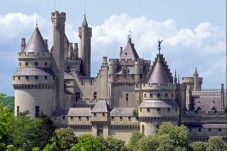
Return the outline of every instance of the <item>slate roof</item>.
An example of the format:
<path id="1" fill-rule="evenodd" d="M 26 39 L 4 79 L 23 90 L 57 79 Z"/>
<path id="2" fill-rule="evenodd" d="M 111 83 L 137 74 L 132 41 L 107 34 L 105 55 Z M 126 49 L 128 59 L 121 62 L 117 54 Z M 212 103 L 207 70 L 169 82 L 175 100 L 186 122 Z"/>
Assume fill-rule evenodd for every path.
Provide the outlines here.
<path id="1" fill-rule="evenodd" d="M 120 57 L 122 59 L 126 59 L 124 60 L 130 59 L 134 60 L 139 58 L 139 57 L 134 47 L 134 45 L 131 40 L 131 38 L 129 38 L 126 46 L 124 50 L 121 54 Z"/>
<path id="2" fill-rule="evenodd" d="M 192 96 L 193 102 L 194 102 L 193 107 L 195 111 L 197 109 L 200 108 L 200 110 L 207 112 L 212 110 L 216 110 L 217 111 L 221 110 L 221 97 L 220 95 L 218 96 Z"/>
<path id="3" fill-rule="evenodd" d="M 66 109 L 60 108 L 56 110 L 53 112 L 54 117 L 55 116 L 91 116 L 91 109 L 89 108 L 72 108 Z"/>
<path id="4" fill-rule="evenodd" d="M 91 112 L 100 112 L 98 113 L 103 112 L 110 112 L 110 110 L 111 110 L 109 106 L 105 100 L 99 100 L 95 105 Z"/>
<path id="5" fill-rule="evenodd" d="M 49 52 L 49 51 L 45 43 L 39 30 L 38 27 L 36 27 L 32 35 L 25 48 L 23 52 Z"/>
<path id="6" fill-rule="evenodd" d="M 166 71 L 167 69 L 165 67 L 164 62 L 160 56 L 160 53 L 157 57 L 157 58 L 153 66 L 154 66 L 153 69 L 152 73 L 151 74 L 147 83 L 151 83 L 164 84 L 171 83 L 171 80 L 169 76 L 167 71 Z"/>
<path id="7" fill-rule="evenodd" d="M 115 108 L 110 112 L 110 116 L 133 116 L 133 112 L 134 108 Z"/>
<path id="8" fill-rule="evenodd" d="M 86 19 L 86 15 L 84 15 L 84 19 L 82 23 L 82 26 L 88 26 L 88 24 Z"/>
<path id="9" fill-rule="evenodd" d="M 142 102 L 139 106 L 139 108 L 179 108 L 179 107 L 175 100 L 146 100 Z"/>
<path id="10" fill-rule="evenodd" d="M 44 68 L 19 68 L 14 74 L 13 76 L 50 76 L 54 75 L 52 71 L 50 70 L 52 69 Z"/>

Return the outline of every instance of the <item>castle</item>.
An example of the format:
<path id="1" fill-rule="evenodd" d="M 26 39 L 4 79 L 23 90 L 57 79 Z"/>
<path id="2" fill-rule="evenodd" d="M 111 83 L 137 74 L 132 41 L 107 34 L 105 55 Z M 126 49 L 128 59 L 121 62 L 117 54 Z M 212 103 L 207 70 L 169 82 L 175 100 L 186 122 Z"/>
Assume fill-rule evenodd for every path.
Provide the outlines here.
<path id="1" fill-rule="evenodd" d="M 52 117 L 57 128 L 66 127 L 71 127 L 77 136 L 84 134 L 91 134 L 95 136 L 103 135 L 104 137 L 111 136 L 128 142 L 133 131 L 139 131 L 146 135 L 155 134 L 159 125 L 165 122 L 170 122 L 175 125 L 179 124 L 183 124 L 189 127 L 190 141 L 207 141 L 209 136 L 220 135 L 227 141 L 227 117 L 224 87 L 222 83 L 220 90 L 202 90 L 202 79 L 199 75 L 197 69 L 191 77 L 183 77 L 181 84 L 175 75 L 173 76 L 164 57 L 160 52 L 161 46 L 161 41 L 159 41 L 159 52 L 153 62 L 140 58 L 129 35 L 125 49 L 120 48 L 120 57 L 116 59 L 108 59 L 104 57 L 99 71 L 96 77 L 91 77 L 91 46 L 92 28 L 89 27 L 85 15 L 82 25 L 79 29 L 80 44 L 78 49 L 78 43 L 70 43 L 65 34 L 65 29 L 66 13 L 51 12 L 53 45 L 49 51 L 47 40 L 42 38 L 41 34 L 37 26 L 28 42 L 22 37 L 21 46 L 21 50 L 18 54 L 19 67 L 13 76 L 13 84 L 15 91 L 15 115 L 25 111 L 29 111 L 29 116 L 35 118 L 43 113 Z"/>

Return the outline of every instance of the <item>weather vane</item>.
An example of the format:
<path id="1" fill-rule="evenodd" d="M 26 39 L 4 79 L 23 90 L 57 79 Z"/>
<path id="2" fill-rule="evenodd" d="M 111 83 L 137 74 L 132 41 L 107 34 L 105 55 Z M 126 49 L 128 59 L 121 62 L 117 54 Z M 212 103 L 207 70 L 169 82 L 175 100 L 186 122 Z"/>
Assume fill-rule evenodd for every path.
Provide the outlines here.
<path id="1" fill-rule="evenodd" d="M 158 46 L 159 53 L 160 55 L 161 46 L 161 42 L 162 44 L 163 40 L 159 40 L 158 38 Z"/>

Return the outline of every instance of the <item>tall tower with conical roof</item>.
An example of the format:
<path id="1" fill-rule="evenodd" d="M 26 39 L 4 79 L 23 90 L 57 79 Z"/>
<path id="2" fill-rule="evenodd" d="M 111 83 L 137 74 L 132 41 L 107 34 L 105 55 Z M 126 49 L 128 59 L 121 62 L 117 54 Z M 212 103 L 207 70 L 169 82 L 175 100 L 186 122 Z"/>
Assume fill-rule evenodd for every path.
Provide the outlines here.
<path id="1" fill-rule="evenodd" d="M 26 46 L 25 39 L 26 38 L 22 38 L 21 52 L 18 54 L 19 68 L 13 76 L 13 84 L 15 91 L 15 116 L 22 112 L 28 111 L 30 118 L 34 118 L 38 116 L 42 113 L 46 115 L 50 115 L 54 108 L 55 77 L 51 69 L 51 54 L 48 49 L 48 48 L 43 39 L 37 26 L 36 27 L 27 45 Z"/>
<path id="2" fill-rule="evenodd" d="M 56 102 L 56 107 L 65 107 L 63 106 L 64 100 L 64 48 L 65 32 L 65 28 L 66 14 L 63 12 L 59 13 L 58 11 L 51 13 L 52 25 L 53 46 L 52 51 L 52 69 L 56 77 L 56 92 L 55 96 Z"/>
<path id="3" fill-rule="evenodd" d="M 90 76 L 91 70 L 91 42 L 92 32 L 92 28 L 88 27 L 88 23 L 87 22 L 86 17 L 84 14 L 84 19 L 82 25 L 82 27 L 79 27 L 80 46 L 80 56 L 82 61 L 81 68 L 81 74 L 85 76 Z"/>

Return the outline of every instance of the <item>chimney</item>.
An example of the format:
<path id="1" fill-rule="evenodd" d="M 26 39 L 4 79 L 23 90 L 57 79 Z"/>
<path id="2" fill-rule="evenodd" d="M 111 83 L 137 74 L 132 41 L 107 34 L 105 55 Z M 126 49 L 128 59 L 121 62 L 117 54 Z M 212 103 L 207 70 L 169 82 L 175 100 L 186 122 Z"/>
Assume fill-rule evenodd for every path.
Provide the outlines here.
<path id="1" fill-rule="evenodd" d="M 46 39 L 44 39 L 44 42 L 47 48 L 48 48 L 48 40 Z"/>
<path id="2" fill-rule="evenodd" d="M 26 47 L 26 40 L 27 39 L 23 38 L 21 40 L 21 52 L 23 52 Z"/>

